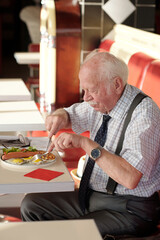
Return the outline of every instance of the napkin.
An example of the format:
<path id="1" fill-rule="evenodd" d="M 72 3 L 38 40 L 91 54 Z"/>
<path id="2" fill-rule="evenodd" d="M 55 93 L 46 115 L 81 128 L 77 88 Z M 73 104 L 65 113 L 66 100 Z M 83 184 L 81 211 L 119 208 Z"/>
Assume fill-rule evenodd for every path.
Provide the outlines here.
<path id="1" fill-rule="evenodd" d="M 59 172 L 46 169 L 43 169 L 39 168 L 35 170 L 24 175 L 26 177 L 28 177 L 42 180 L 47 181 L 49 181 L 65 173 L 63 172 Z"/>
<path id="2" fill-rule="evenodd" d="M 25 147 L 30 146 L 30 140 L 26 137 L 24 137 L 21 133 L 20 135 L 19 133 L 18 138 L 14 139 L 10 139 L 4 138 L 5 139 L 0 139 L 0 145 L 4 146 L 5 148 L 12 147 Z"/>

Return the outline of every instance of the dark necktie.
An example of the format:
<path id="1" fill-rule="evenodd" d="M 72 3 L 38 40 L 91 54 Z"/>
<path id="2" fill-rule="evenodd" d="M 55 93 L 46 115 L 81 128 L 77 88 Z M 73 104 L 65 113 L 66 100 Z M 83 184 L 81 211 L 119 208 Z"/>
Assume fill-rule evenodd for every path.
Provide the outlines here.
<path id="1" fill-rule="evenodd" d="M 88 161 L 85 168 L 81 181 L 79 189 L 79 200 L 80 206 L 83 212 L 85 211 L 87 191 L 88 186 L 91 174 L 94 167 L 95 161 L 91 158 L 89 157 Z M 99 129 L 95 137 L 94 141 L 96 142 L 103 147 L 105 143 L 107 134 L 108 126 L 108 122 L 111 117 L 107 115 L 103 115 L 103 120 L 102 124 Z"/>

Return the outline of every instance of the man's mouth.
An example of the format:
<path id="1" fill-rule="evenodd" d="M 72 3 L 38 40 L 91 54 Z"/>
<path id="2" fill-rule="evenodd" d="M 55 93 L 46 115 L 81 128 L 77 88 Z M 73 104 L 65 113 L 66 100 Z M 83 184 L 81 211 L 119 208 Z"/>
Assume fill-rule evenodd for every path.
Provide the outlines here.
<path id="1" fill-rule="evenodd" d="M 93 106 L 97 105 L 97 103 L 92 101 L 88 101 L 90 102 L 86 102 L 91 106 Z"/>

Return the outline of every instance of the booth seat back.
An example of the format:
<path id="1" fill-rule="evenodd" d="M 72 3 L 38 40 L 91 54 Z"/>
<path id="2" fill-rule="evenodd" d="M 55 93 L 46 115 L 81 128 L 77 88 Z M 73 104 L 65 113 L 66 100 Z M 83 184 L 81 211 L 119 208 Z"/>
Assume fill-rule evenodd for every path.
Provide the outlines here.
<path id="1" fill-rule="evenodd" d="M 123 47 L 120 43 L 118 43 L 115 41 L 110 39 L 106 39 L 106 40 L 101 41 L 101 44 L 100 42 L 99 48 L 103 49 L 109 52 L 117 57 L 121 59 L 122 59 L 127 65 L 129 60 L 131 56 L 131 55 L 135 53 L 136 52 L 131 49 L 129 51 L 128 47 L 127 49 Z"/>
<path id="2" fill-rule="evenodd" d="M 141 90 L 152 98 L 157 104 L 160 108 L 160 60 L 156 60 L 152 62 L 151 63 L 148 68 L 142 82 L 141 81 L 140 88 Z"/>
<path id="3" fill-rule="evenodd" d="M 143 80 L 144 76 L 152 61 L 155 60 L 155 59 L 150 56 L 145 54 L 141 52 L 138 52 L 134 54 L 130 57 L 128 64 L 129 74 L 128 78 L 128 82 L 129 84 L 134 86 L 140 88 L 141 82 Z"/>
<path id="4" fill-rule="evenodd" d="M 102 41 L 99 46 L 99 48 L 106 50 L 106 51 L 110 52 L 110 49 L 112 45 L 114 42 L 113 40 L 107 39 L 103 41 Z"/>
<path id="5" fill-rule="evenodd" d="M 108 39 L 106 39 L 100 43 L 99 48 L 103 49 L 124 60 L 128 66 L 129 71 L 128 82 L 129 84 L 134 86 L 140 88 L 141 82 L 142 81 L 147 70 L 152 61 L 156 60 L 152 57 L 146 54 L 141 52 L 137 52 L 133 54 L 131 52 L 127 52 L 127 50 L 123 49 L 121 49 L 121 46 L 116 46 L 116 45 L 115 41 Z"/>

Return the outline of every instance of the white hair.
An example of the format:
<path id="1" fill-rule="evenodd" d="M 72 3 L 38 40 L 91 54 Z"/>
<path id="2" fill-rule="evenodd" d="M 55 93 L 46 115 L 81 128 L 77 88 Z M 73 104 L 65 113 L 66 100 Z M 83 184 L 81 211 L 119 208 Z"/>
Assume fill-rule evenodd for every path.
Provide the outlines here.
<path id="1" fill-rule="evenodd" d="M 128 77 L 128 67 L 125 62 L 121 59 L 116 57 L 108 52 L 102 49 L 95 49 L 95 50 L 88 54 L 85 59 L 82 65 L 82 67 L 88 62 L 95 60 L 98 62 L 97 69 L 99 71 L 100 75 L 100 79 L 102 79 L 106 78 L 110 81 L 111 81 L 116 77 L 120 77 L 125 85 L 126 85 Z"/>

